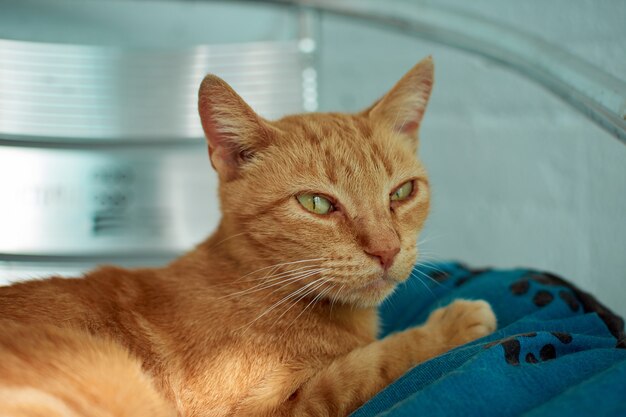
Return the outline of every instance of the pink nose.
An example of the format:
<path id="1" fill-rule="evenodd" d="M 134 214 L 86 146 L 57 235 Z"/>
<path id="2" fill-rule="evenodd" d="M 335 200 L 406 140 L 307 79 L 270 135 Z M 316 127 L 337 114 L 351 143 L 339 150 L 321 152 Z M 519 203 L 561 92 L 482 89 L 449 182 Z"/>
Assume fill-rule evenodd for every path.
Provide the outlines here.
<path id="1" fill-rule="evenodd" d="M 391 266 L 396 256 L 400 252 L 400 248 L 398 246 L 386 249 L 379 249 L 365 250 L 365 253 L 373 257 L 377 258 L 384 270 L 388 270 Z"/>

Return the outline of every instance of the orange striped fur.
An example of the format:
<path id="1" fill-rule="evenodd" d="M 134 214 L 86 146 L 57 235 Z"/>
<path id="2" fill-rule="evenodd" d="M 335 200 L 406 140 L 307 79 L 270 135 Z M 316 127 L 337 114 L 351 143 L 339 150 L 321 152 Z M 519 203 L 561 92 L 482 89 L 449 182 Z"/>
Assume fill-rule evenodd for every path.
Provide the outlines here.
<path id="1" fill-rule="evenodd" d="M 408 277 L 418 255 L 417 238 L 428 214 L 429 184 L 425 169 L 417 157 L 418 130 L 433 84 L 433 63 L 428 57 L 408 72 L 386 96 L 359 114 L 327 113 L 295 115 L 272 122 L 260 118 L 222 79 L 207 75 L 200 88 L 199 109 L 212 163 L 220 178 L 219 192 L 223 216 L 216 232 L 196 248 L 163 268 L 131 270 L 105 266 L 76 279 L 56 278 L 15 284 L 0 290 L 0 416 L 346 416 L 417 363 L 494 331 L 496 320 L 488 304 L 481 301 L 458 301 L 433 313 L 426 324 L 377 340 L 377 305 Z M 324 215 L 308 212 L 295 198 L 302 193 L 322 194 L 333 202 L 336 210 Z M 390 201 L 390 195 L 405 182 L 413 180 L 413 192 L 405 201 Z"/>

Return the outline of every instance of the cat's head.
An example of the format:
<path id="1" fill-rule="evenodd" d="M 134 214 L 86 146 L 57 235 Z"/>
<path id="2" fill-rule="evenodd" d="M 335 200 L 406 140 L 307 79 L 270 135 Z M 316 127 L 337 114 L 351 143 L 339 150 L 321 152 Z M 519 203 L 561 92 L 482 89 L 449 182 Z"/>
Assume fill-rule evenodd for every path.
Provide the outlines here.
<path id="1" fill-rule="evenodd" d="M 267 121 L 259 116 L 220 78 L 210 75 L 203 80 L 199 94 L 199 112 L 208 143 L 211 162 L 219 176 L 223 227 L 233 236 L 234 257 L 263 265 L 278 265 L 278 269 L 266 268 L 268 278 L 282 285 L 303 289 L 301 293 L 366 306 L 376 305 L 391 293 L 397 284 L 407 279 L 417 257 L 417 237 L 426 219 L 429 206 L 429 187 L 426 171 L 417 157 L 418 131 L 430 94 L 433 82 L 433 64 L 429 57 L 415 66 L 383 97 L 366 110 L 357 114 L 334 113 L 313 113 L 289 116 L 277 121 Z"/>

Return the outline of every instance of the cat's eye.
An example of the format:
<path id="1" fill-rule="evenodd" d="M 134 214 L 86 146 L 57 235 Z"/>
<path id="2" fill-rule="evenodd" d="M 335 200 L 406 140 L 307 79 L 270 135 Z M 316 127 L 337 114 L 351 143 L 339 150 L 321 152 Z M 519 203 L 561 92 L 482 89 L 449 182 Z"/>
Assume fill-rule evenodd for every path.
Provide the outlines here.
<path id="1" fill-rule="evenodd" d="M 390 196 L 392 201 L 399 201 L 407 199 L 413 193 L 414 181 L 412 180 L 406 182 L 397 188 Z"/>
<path id="2" fill-rule="evenodd" d="M 301 194 L 296 197 L 298 201 L 304 208 L 313 213 L 323 215 L 328 214 L 334 210 L 334 207 L 330 200 L 322 196 L 314 194 Z"/>

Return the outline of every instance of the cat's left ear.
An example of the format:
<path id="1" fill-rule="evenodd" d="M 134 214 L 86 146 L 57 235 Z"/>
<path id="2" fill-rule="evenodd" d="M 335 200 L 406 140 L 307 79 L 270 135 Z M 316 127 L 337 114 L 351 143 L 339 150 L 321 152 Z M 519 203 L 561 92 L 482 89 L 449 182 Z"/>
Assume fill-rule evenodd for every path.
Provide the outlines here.
<path id="1" fill-rule="evenodd" d="M 364 112 L 369 117 L 379 123 L 385 124 L 395 131 L 406 135 L 410 137 L 415 138 L 428 103 L 434 79 L 434 65 L 430 56 L 421 61 L 405 74 L 390 91 L 371 107 Z"/>
<path id="2" fill-rule="evenodd" d="M 269 123 L 255 113 L 252 109 L 225 81 L 214 75 L 207 75 L 200 85 L 198 107 L 203 129 L 207 139 L 211 163 L 222 180 L 227 181 L 237 178 L 240 174 L 242 166 L 248 161 L 253 158 L 256 153 L 266 147 L 270 142 L 275 130 Z"/>

